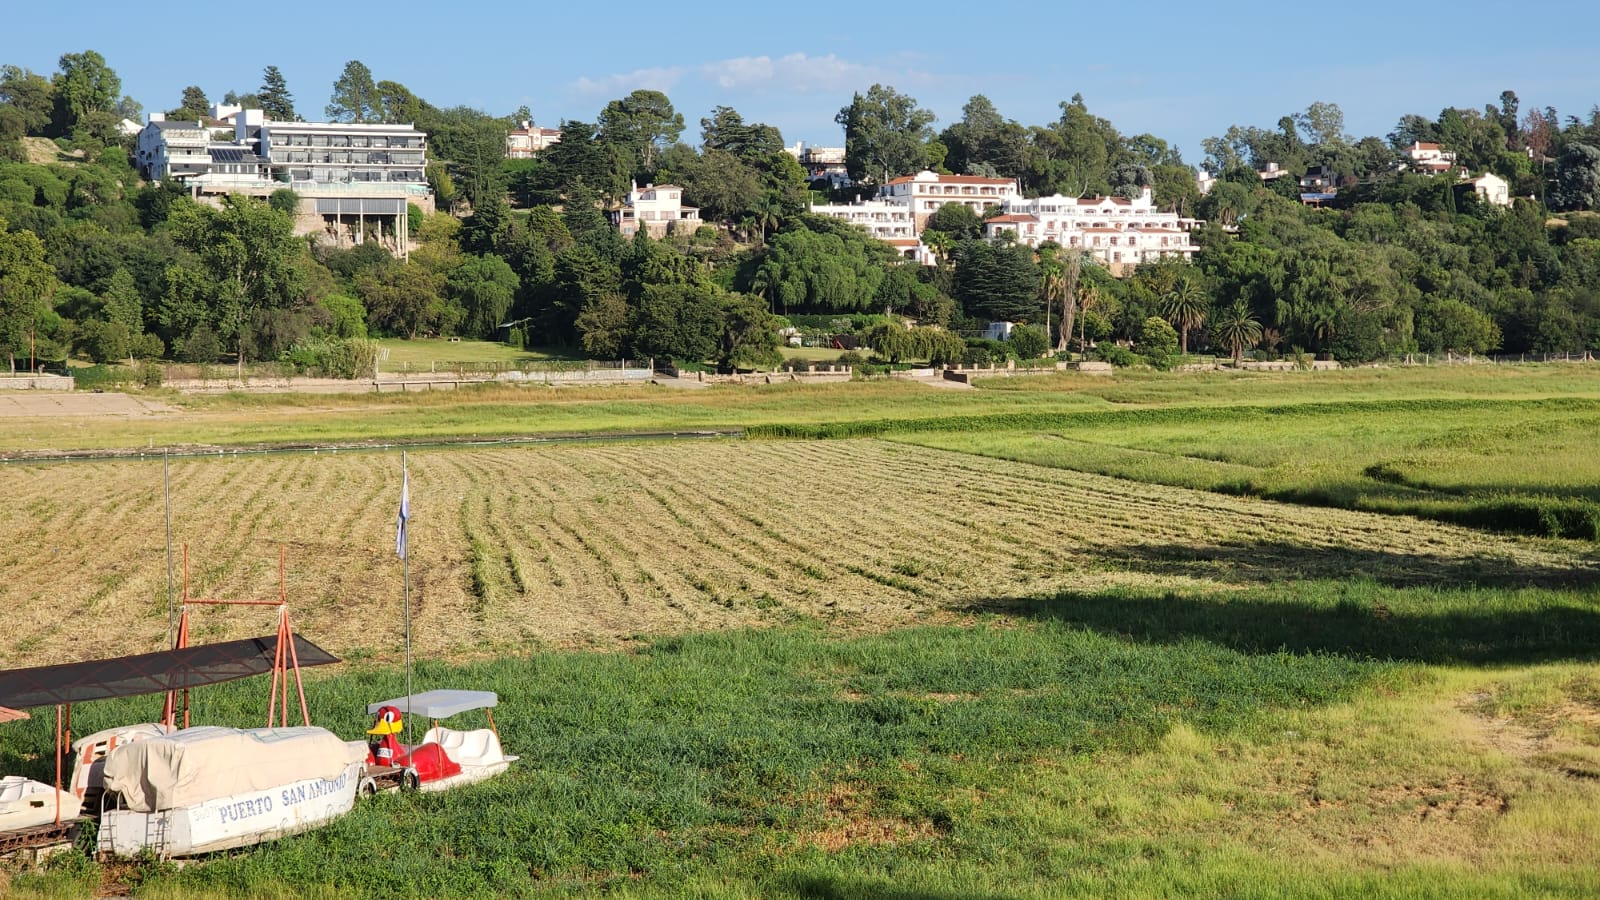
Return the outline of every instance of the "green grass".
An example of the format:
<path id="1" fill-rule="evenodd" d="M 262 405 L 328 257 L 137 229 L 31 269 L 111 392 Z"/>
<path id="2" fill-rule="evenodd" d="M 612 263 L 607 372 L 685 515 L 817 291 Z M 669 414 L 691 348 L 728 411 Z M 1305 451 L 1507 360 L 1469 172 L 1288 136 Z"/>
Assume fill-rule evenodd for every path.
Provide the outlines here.
<path id="1" fill-rule="evenodd" d="M 1251 408 L 1197 409 L 1192 407 L 974 422 L 962 430 L 929 430 L 920 422 L 888 423 L 887 431 L 906 442 L 1150 482 L 1306 504 L 1415 515 L 1482 528 L 1600 540 L 1600 453 L 1592 452 L 1593 436 L 1600 432 L 1600 403 L 1591 399 L 1355 401 L 1343 405 L 1301 404 Z"/>
<path id="2" fill-rule="evenodd" d="M 835 363 L 844 351 L 828 347 L 804 347 L 782 346 L 779 350 L 786 359 L 798 359 L 820 363 Z"/>
<path id="3" fill-rule="evenodd" d="M 382 371 L 427 371 L 432 367 L 447 371 L 457 363 L 502 363 L 512 367 L 554 359 L 570 359 L 575 357 L 560 352 L 536 348 L 522 350 L 500 342 L 430 338 L 403 339 L 391 338 L 378 341 L 381 353 L 380 366 Z"/>
<path id="4" fill-rule="evenodd" d="M 1593 591 L 1443 590 L 1320 581 L 1219 594 L 1080 593 L 994 600 L 967 622 L 844 639 L 806 627 L 660 638 L 631 654 L 545 653 L 459 665 L 420 663 L 417 688 L 460 686 L 498 690 L 500 733 L 522 762 L 495 782 L 447 794 L 379 797 L 328 828 L 179 871 L 154 864 L 105 874 L 156 896 L 502 896 L 541 891 L 714 896 L 1043 896 L 1213 891 L 1298 895 L 1357 890 L 1397 895 L 1594 889 L 1600 876 L 1575 854 L 1599 819 L 1594 785 L 1563 782 L 1555 762 L 1486 760 L 1451 729 L 1509 712 L 1532 724 L 1570 698 L 1592 701 L 1595 681 L 1562 660 L 1592 660 L 1600 629 Z M 364 703 L 399 692 L 397 671 L 359 668 L 307 685 L 314 718 L 349 738 L 361 734 Z M 265 685 L 251 682 L 196 691 L 198 722 L 255 724 Z M 44 716 L 12 727 L 0 762 L 5 770 L 46 777 L 51 722 Z M 149 699 L 80 705 L 77 731 L 154 716 L 158 703 Z M 13 881 L 14 892 L 82 895 L 82 862 Z M 1419 810 L 1442 808 L 1454 817 L 1434 830 L 1417 826 Z M 1474 674 L 1463 665 L 1523 665 L 1516 676 Z M 1528 821 L 1479 813 L 1506 802 Z M 1434 846 L 1441 838 L 1472 844 L 1467 856 Z M 1463 696 L 1490 697 L 1463 713 Z"/>

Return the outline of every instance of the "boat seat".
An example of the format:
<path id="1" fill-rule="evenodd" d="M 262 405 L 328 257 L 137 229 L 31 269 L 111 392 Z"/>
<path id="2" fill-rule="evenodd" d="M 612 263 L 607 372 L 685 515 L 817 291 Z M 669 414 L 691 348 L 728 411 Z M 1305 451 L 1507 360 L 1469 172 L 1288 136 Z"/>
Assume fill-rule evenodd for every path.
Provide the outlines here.
<path id="1" fill-rule="evenodd" d="M 498 738 L 491 729 L 461 731 L 440 727 L 434 727 L 429 729 L 423 737 L 422 743 L 438 743 L 450 759 L 463 766 L 489 766 L 507 761 Z"/>

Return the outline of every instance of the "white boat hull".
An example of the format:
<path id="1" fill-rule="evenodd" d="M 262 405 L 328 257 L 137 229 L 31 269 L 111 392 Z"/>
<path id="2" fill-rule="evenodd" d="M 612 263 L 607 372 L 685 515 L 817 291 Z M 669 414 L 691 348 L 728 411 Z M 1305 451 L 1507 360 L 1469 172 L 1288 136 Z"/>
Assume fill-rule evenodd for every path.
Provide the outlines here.
<path id="1" fill-rule="evenodd" d="M 440 792 L 486 780 L 507 770 L 517 757 L 513 756 L 489 765 L 478 765 L 462 764 L 460 773 L 444 778 L 420 783 L 418 789 L 423 792 Z"/>
<path id="2" fill-rule="evenodd" d="M 57 792 L 53 786 L 18 776 L 0 777 L 0 832 L 18 831 L 45 825 L 70 821 L 78 817 L 80 810 L 80 803 L 77 797 L 66 791 Z"/>
<path id="3" fill-rule="evenodd" d="M 123 857 L 135 856 L 148 849 L 163 858 L 195 855 L 247 846 L 320 827 L 350 812 L 361 777 L 362 763 L 352 763 L 335 779 L 312 778 L 263 790 L 217 798 L 196 805 L 146 813 L 120 809 L 105 811 L 98 831 L 100 851 Z"/>

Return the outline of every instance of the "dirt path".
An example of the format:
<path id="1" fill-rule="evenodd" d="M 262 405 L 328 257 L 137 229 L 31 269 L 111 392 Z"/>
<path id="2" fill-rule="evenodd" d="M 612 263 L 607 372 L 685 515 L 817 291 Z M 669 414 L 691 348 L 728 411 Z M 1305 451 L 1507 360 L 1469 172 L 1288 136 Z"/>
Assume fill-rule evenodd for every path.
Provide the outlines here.
<path id="1" fill-rule="evenodd" d="M 162 403 L 118 393 L 13 391 L 0 393 L 0 418 L 60 417 L 105 415 L 135 417 L 171 412 L 171 408 Z"/>

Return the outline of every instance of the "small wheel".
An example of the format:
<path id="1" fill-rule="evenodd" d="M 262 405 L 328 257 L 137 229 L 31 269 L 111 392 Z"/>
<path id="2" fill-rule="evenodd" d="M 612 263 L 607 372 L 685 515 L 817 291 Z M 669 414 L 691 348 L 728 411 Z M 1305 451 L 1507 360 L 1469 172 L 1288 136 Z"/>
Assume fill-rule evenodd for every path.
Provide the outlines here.
<path id="1" fill-rule="evenodd" d="M 415 768 L 408 767 L 402 772 L 401 779 L 401 785 L 403 790 L 416 791 L 420 789 L 420 776 L 418 772 Z"/>
<path id="2" fill-rule="evenodd" d="M 362 797 L 370 797 L 375 796 L 378 791 L 378 787 L 375 780 L 370 777 L 363 777 L 358 785 L 358 795 Z"/>

